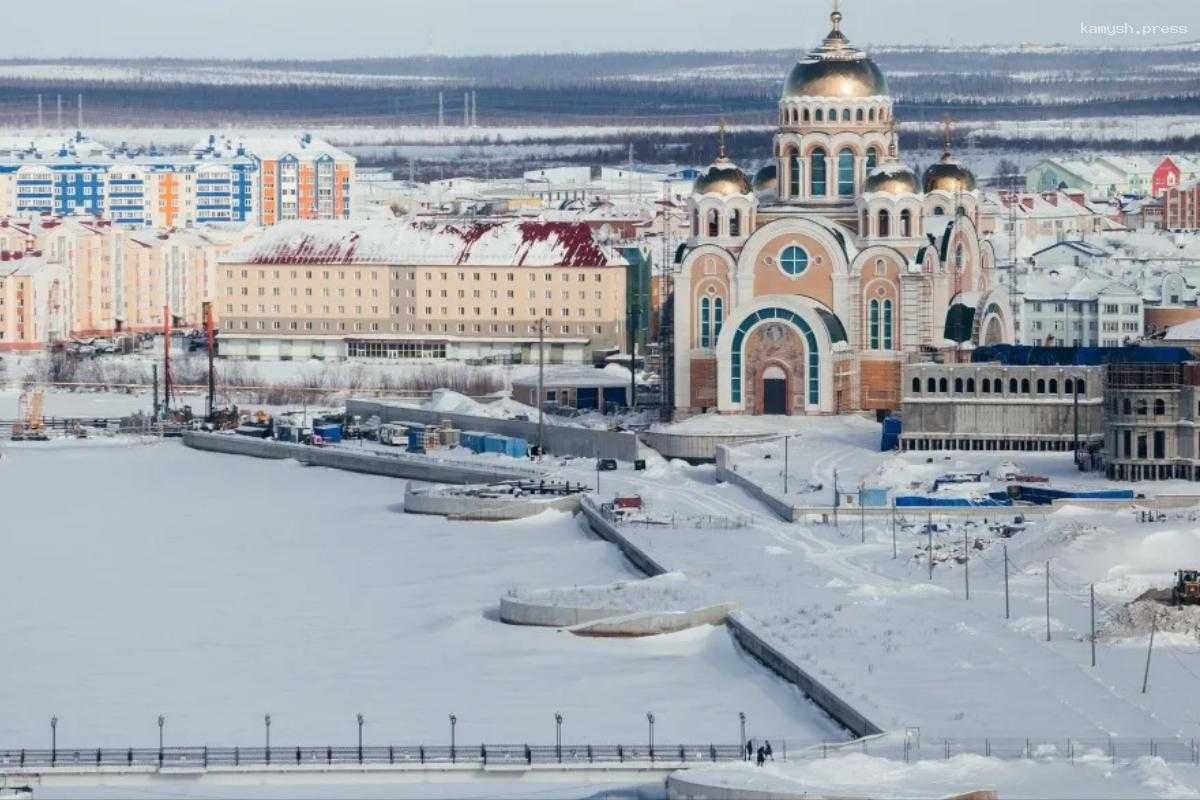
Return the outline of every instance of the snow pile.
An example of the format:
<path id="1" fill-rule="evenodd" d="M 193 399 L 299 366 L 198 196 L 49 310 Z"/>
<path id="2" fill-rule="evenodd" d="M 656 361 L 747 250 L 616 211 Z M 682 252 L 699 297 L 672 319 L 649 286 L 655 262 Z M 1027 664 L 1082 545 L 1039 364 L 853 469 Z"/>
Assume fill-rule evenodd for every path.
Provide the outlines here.
<path id="1" fill-rule="evenodd" d="M 712 604 L 708 590 L 689 581 L 683 573 L 672 572 L 643 580 L 614 582 L 610 584 L 543 589 L 525 592 L 518 589 L 509 590 L 508 596 L 522 602 L 580 608 L 599 609 L 620 613 L 640 611 L 673 611 L 690 609 Z"/>
<path id="2" fill-rule="evenodd" d="M 1112 639 L 1135 637 L 1146 638 L 1153 627 L 1157 626 L 1157 634 L 1180 634 L 1168 640 L 1156 638 L 1156 646 L 1170 642 L 1194 647 L 1200 643 L 1200 606 L 1194 605 L 1176 607 L 1150 599 L 1125 604 L 1110 611 L 1098 629 L 1097 638 Z"/>
<path id="3" fill-rule="evenodd" d="M 424 409 L 440 413 L 468 415 L 498 419 L 515 419 L 523 417 L 530 421 L 536 421 L 538 410 L 506 397 L 489 403 L 483 403 L 449 389 L 435 389 L 430 400 L 422 406 Z"/>

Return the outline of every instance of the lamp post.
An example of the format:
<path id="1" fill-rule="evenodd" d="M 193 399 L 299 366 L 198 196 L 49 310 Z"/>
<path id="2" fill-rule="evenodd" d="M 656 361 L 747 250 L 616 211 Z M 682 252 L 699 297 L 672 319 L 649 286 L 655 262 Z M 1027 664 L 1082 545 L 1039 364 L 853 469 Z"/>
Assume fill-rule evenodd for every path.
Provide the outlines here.
<path id="1" fill-rule="evenodd" d="M 746 740 L 746 714 L 743 712 L 739 712 L 740 730 L 739 749 L 739 753 L 744 752 L 742 749 L 745 745 Z M 745 758 L 749 758 L 748 753 Z"/>
<path id="2" fill-rule="evenodd" d="M 450 739 L 451 741 L 450 752 L 452 764 L 456 762 L 456 742 L 455 738 L 456 734 L 455 727 L 456 729 L 457 718 L 455 714 L 449 714 L 450 730 Z"/>
<path id="3" fill-rule="evenodd" d="M 57 716 L 55 715 L 50 718 L 50 724 L 52 735 L 51 766 L 56 765 L 57 744 L 56 735 L 56 731 L 58 720 Z"/>
<path id="4" fill-rule="evenodd" d="M 562 760 L 561 739 L 561 728 L 563 720 L 563 716 L 560 711 L 555 713 L 556 731 L 556 758 L 560 764 Z"/>
<path id="5" fill-rule="evenodd" d="M 785 435 L 783 438 L 784 452 L 784 464 L 783 487 L 783 492 L 785 496 L 788 494 L 789 460 L 789 445 L 790 435 Z"/>
<path id="6" fill-rule="evenodd" d="M 271 723 L 271 714 L 267 712 L 264 716 L 265 734 L 265 761 L 268 766 L 271 760 L 270 729 Z"/>
<path id="7" fill-rule="evenodd" d="M 538 445 L 539 459 L 544 456 L 544 407 L 545 403 L 544 384 L 544 375 L 545 317 L 538 319 L 539 348 L 538 353 L 538 398 L 536 406 L 538 411 Z"/>
<path id="8" fill-rule="evenodd" d="M 164 737 L 165 715 L 160 714 L 157 718 L 157 722 L 159 731 L 159 739 L 158 758 L 160 767 L 162 766 L 164 758 Z"/>
<path id="9" fill-rule="evenodd" d="M 646 716 L 648 723 L 648 735 L 649 755 L 652 762 L 654 758 L 654 731 L 655 717 L 652 712 L 647 712 Z"/>
<path id="10" fill-rule="evenodd" d="M 358 760 L 361 765 L 363 762 L 363 729 L 365 718 L 362 713 L 358 713 L 356 717 L 358 729 L 358 745 L 357 750 Z"/>

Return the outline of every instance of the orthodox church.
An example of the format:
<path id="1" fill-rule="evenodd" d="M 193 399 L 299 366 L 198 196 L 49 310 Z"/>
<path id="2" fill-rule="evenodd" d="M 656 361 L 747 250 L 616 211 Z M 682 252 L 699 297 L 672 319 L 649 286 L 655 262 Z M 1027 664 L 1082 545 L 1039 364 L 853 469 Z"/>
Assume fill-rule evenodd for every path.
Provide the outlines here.
<path id="1" fill-rule="evenodd" d="M 901 365 L 938 354 L 946 361 L 967 358 L 973 345 L 1013 341 L 1011 313 L 1004 289 L 997 285 L 993 247 L 981 232 L 995 230 L 996 219 L 981 219 L 981 202 L 973 174 L 950 154 L 949 140 L 941 159 L 918 176 L 900 160 L 892 102 L 884 75 L 841 31 L 842 16 L 835 8 L 829 35 L 790 71 L 779 103 L 773 162 L 750 179 L 725 153 L 723 138 L 718 158 L 696 181 L 689 203 L 693 229 L 674 281 L 672 381 L 676 417 L 709 411 L 734 414 L 828 414 L 859 411 L 885 412 L 899 408 Z"/>

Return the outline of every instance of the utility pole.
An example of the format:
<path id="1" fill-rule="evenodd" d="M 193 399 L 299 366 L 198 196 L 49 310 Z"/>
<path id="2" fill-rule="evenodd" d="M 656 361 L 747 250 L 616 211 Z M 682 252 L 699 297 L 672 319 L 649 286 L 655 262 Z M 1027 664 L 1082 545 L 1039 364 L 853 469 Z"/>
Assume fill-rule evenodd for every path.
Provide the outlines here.
<path id="1" fill-rule="evenodd" d="M 891 522 L 893 546 L 893 560 L 898 558 L 896 531 L 895 501 L 894 496 L 891 503 Z"/>
<path id="2" fill-rule="evenodd" d="M 159 393 L 158 388 L 159 384 L 158 377 L 158 367 L 157 363 L 152 363 L 152 370 L 153 394 L 153 419 L 157 420 L 159 416 Z"/>
<path id="3" fill-rule="evenodd" d="M 969 601 L 970 597 L 969 572 L 969 537 L 968 533 L 964 528 L 964 573 L 965 599 Z"/>
<path id="4" fill-rule="evenodd" d="M 1003 547 L 1004 575 L 1005 603 L 1005 619 L 1010 619 L 1009 577 L 1009 569 L 1006 543 Z"/>
<path id="5" fill-rule="evenodd" d="M 545 317 L 538 320 L 539 334 L 538 369 L 538 398 L 537 402 L 538 418 L 538 445 L 539 459 L 544 455 L 544 363 L 545 353 L 544 349 L 545 331 Z"/>
<path id="6" fill-rule="evenodd" d="M 77 96 L 77 130 L 82 132 L 83 128 L 83 96 L 81 92 Z"/>
<path id="7" fill-rule="evenodd" d="M 62 98 L 61 94 L 56 95 L 57 109 L 57 127 L 60 131 L 63 126 L 63 117 Z"/>
<path id="8" fill-rule="evenodd" d="M 1158 613 L 1156 609 L 1152 619 L 1152 628 L 1150 636 L 1143 681 L 1142 694 L 1146 694 L 1148 687 L 1148 680 L 1154 641 L 1157 624 Z"/>
<path id="9" fill-rule="evenodd" d="M 37 96 L 37 126 L 40 131 L 44 130 L 43 99 L 43 95 L 39 93 Z"/>
<path id="10" fill-rule="evenodd" d="M 1073 440 L 1074 462 L 1078 468 L 1080 464 L 1079 422 L 1079 382 L 1077 377 L 1073 382 Z"/>
<path id="11" fill-rule="evenodd" d="M 1096 645 L 1095 614 L 1095 587 L 1093 582 L 1090 586 L 1090 624 L 1091 666 L 1096 667 Z"/>
<path id="12" fill-rule="evenodd" d="M 463 123 L 463 127 L 470 127 L 470 96 L 469 92 L 464 92 Z"/>
<path id="13" fill-rule="evenodd" d="M 212 303 L 205 300 L 202 304 L 207 351 L 208 367 L 208 389 L 207 416 L 211 420 L 215 411 L 215 378 L 214 355 L 214 336 L 212 310 Z"/>
<path id="14" fill-rule="evenodd" d="M 1050 611 L 1050 563 L 1048 559 L 1046 562 L 1045 587 L 1046 630 L 1046 641 L 1051 642 Z"/>
<path id="15" fill-rule="evenodd" d="M 164 373 L 164 417 L 169 413 L 171 400 L 172 384 L 170 368 L 171 322 L 169 305 L 163 305 L 163 351 Z"/>
<path id="16" fill-rule="evenodd" d="M 835 468 L 833 471 L 833 516 L 835 528 L 839 528 L 838 517 L 838 511 L 840 504 L 840 496 L 838 484 L 838 472 Z"/>
<path id="17" fill-rule="evenodd" d="M 444 127 L 445 122 L 444 117 L 444 92 L 438 92 L 438 127 Z"/>
<path id="18" fill-rule="evenodd" d="M 932 513 L 930 509 L 927 518 L 928 555 L 928 575 L 930 581 L 933 577 L 933 540 Z"/>
<path id="19" fill-rule="evenodd" d="M 477 95 L 476 90 L 471 90 L 471 115 L 472 125 L 478 127 L 477 106 Z"/>
<path id="20" fill-rule="evenodd" d="M 789 442 L 790 436 L 786 435 L 783 437 L 784 449 L 784 464 L 783 487 L 783 492 L 785 496 L 788 494 L 789 459 Z"/>
<path id="21" fill-rule="evenodd" d="M 864 482 L 860 480 L 858 495 L 858 499 L 860 510 L 860 523 L 861 543 L 865 545 L 865 507 L 863 502 L 864 498 Z"/>

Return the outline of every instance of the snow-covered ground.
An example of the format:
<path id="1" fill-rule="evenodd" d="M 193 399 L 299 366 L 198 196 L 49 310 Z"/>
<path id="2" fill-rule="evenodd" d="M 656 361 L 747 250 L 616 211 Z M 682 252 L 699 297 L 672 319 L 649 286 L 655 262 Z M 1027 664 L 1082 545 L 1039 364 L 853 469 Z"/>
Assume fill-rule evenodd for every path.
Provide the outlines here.
<path id="1" fill-rule="evenodd" d="M 969 567 L 947 560 L 929 577 L 921 528 L 898 526 L 898 557 L 893 561 L 890 519 L 866 517 L 864 543 L 859 515 L 843 514 L 840 527 L 779 522 L 736 486 L 714 484 L 713 468 L 657 463 L 646 473 L 605 473 L 604 494 L 637 492 L 648 500 L 648 512 L 752 515 L 749 527 L 735 530 L 630 527 L 626 533 L 660 563 L 711 587 L 713 600 L 737 602 L 759 630 L 874 722 L 888 730 L 917 726 L 932 736 L 1193 737 L 1200 722 L 1200 704 L 1179 701 L 1200 689 L 1200 641 L 1175 634 L 1156 638 L 1149 692 L 1141 694 L 1148 630 L 1100 638 L 1096 668 L 1090 667 L 1088 586 L 1096 583 L 1098 627 L 1148 586 L 1167 586 L 1175 569 L 1200 563 L 1200 529 L 1191 510 L 1170 512 L 1163 522 L 1142 524 L 1135 513 L 1068 509 L 1026 522 L 1025 529 L 1006 541 L 988 533 L 980 518 L 974 528 L 950 519 L 934 540 L 938 553 L 960 546 L 965 531 L 973 541 Z M 959 454 L 937 464 L 938 454 L 913 454 L 898 468 L 895 455 L 878 453 L 879 425 L 853 417 L 811 419 L 791 444 L 792 479 L 824 486 L 820 492 L 794 493 L 793 502 L 829 505 L 834 468 L 843 487 L 852 488 L 881 468 L 900 485 L 929 469 L 954 470 Z M 1024 469 L 1086 484 L 1103 480 L 1075 472 L 1068 454 L 991 454 L 991 468 L 1010 457 Z M 781 489 L 782 444 L 743 447 L 753 458 L 738 463 Z M 1051 561 L 1051 642 L 1045 642 L 1045 562 Z M 1012 615 L 1004 616 L 1004 564 L 1001 545 L 1007 543 Z M 1193 484 L 1142 484 L 1138 490 L 1196 491 Z M 1011 521 L 1017 511 L 990 509 L 979 516 Z M 962 454 L 962 467 L 981 467 L 974 454 Z M 964 572 L 969 570 L 971 600 L 965 600 Z M 776 448 L 774 459 L 760 458 L 766 447 Z M 973 550 L 975 537 L 985 549 Z"/>
<path id="2" fill-rule="evenodd" d="M 155 716 L 165 713 L 167 744 L 258 744 L 265 711 L 273 714 L 272 740 L 280 745 L 353 742 L 356 712 L 365 713 L 367 743 L 446 743 L 448 713 L 458 714 L 458 742 L 553 742 L 553 712 L 564 713 L 564 739 L 607 743 L 642 740 L 647 709 L 657 714 L 656 740 L 734 741 L 739 710 L 747 712 L 758 734 L 802 739 L 839 736 L 835 727 L 797 692 L 738 650 L 724 628 L 708 628 L 637 640 L 585 639 L 548 629 L 506 626 L 496 620 L 498 598 L 509 588 L 599 584 L 637 576 L 614 548 L 584 532 L 571 517 L 553 513 L 515 523 L 464 523 L 402 514 L 403 481 L 190 450 L 173 441 L 144 444 L 133 438 L 7 445 L 0 466 L 6 521 L 0 532 L 6 598 L 0 633 L 9 653 L 0 690 L 0 742 L 5 747 L 41 747 L 48 742 L 47 719 L 57 714 L 59 747 L 150 745 L 156 737 Z"/>
<path id="3" fill-rule="evenodd" d="M 1149 756 L 1128 764 L 1113 765 L 1102 753 L 1076 759 L 1074 764 L 1067 760 L 1003 760 L 973 755 L 958 755 L 946 760 L 927 760 L 910 763 L 855 753 L 821 759 L 768 763 L 761 769 L 748 763 L 698 768 L 685 773 L 684 778 L 707 785 L 775 792 L 786 796 L 900 798 L 942 798 L 991 789 L 1001 798 L 1062 798 L 1066 800 L 1141 798 L 1182 798 L 1200 795 L 1200 767 L 1170 763 Z"/>

